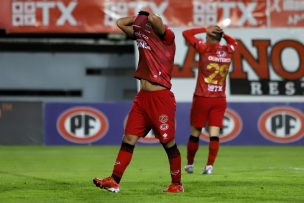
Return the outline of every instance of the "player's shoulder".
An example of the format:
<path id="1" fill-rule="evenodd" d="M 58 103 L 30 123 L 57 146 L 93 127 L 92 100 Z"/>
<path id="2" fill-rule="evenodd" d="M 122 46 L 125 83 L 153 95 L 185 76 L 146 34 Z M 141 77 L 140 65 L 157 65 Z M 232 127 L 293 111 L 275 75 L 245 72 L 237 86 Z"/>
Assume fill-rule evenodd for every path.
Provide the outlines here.
<path id="1" fill-rule="evenodd" d="M 167 45 L 175 44 L 175 35 L 173 31 L 169 26 L 165 25 L 165 28 L 164 35 L 161 37 L 163 42 Z"/>
<path id="2" fill-rule="evenodd" d="M 174 36 L 175 36 L 175 34 L 173 30 L 172 31 L 172 27 L 171 29 L 168 25 L 164 25 L 165 27 L 165 34 L 168 32 L 169 33 Z"/>
<path id="3" fill-rule="evenodd" d="M 195 49 L 201 54 L 208 52 L 210 49 L 210 45 L 209 47 L 208 43 L 205 42 L 201 39 L 197 38 L 196 40 Z"/>
<path id="4" fill-rule="evenodd" d="M 225 51 L 229 53 L 234 53 L 236 51 L 236 47 L 234 45 L 228 44 L 226 45 L 221 45 L 221 50 L 224 51 Z"/>

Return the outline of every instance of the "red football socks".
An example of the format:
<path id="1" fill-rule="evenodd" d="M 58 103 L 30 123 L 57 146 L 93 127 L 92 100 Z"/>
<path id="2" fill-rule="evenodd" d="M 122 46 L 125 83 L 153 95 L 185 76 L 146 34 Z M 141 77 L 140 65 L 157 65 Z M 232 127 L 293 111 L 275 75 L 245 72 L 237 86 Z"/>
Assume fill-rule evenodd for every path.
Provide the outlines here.
<path id="1" fill-rule="evenodd" d="M 177 184 L 181 184 L 181 156 L 179 151 L 176 145 L 175 143 L 175 145 L 169 148 L 164 147 L 168 157 L 170 165 L 170 171 L 171 175 L 172 183 Z"/>
<path id="2" fill-rule="evenodd" d="M 220 145 L 219 141 L 219 137 L 210 137 L 209 148 L 209 152 L 207 165 L 213 165 L 218 153 L 219 147 Z"/>
<path id="3" fill-rule="evenodd" d="M 187 146 L 187 157 L 188 163 L 186 164 L 191 165 L 194 163 L 194 159 L 197 151 L 199 147 L 199 137 L 195 137 L 191 135 L 190 135 Z"/>
<path id="4" fill-rule="evenodd" d="M 131 145 L 123 142 L 121 145 L 121 147 L 116 159 L 116 160 L 112 174 L 113 179 L 118 183 L 119 183 L 123 175 L 125 170 L 129 164 L 132 158 L 133 153 L 134 149 L 134 145 Z"/>

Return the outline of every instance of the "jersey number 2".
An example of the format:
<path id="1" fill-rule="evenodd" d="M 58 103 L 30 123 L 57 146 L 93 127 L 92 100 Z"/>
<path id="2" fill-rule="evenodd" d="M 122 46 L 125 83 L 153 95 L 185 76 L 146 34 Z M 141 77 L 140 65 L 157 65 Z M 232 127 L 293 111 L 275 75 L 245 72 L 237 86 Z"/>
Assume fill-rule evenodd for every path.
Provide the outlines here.
<path id="1" fill-rule="evenodd" d="M 229 65 L 226 64 L 220 65 L 217 63 L 210 63 L 209 65 L 208 63 L 207 70 L 215 69 L 214 70 L 214 72 L 207 77 L 204 78 L 204 81 L 209 84 L 219 85 L 223 85 L 223 84 L 228 73 L 228 71 Z M 220 78 L 217 77 L 219 74 Z"/>

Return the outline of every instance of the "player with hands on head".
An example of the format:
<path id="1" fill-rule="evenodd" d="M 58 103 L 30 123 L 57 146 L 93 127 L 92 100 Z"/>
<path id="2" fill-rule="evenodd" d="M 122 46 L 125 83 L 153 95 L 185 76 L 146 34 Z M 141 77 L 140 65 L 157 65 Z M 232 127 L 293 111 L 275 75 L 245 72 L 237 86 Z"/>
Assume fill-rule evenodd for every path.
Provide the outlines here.
<path id="1" fill-rule="evenodd" d="M 199 146 L 199 136 L 200 138 L 202 128 L 208 126 L 208 133 L 210 138 L 209 147 L 208 159 L 206 164 L 202 171 L 203 174 L 211 174 L 213 170 L 213 166 L 220 146 L 219 139 L 220 130 L 223 125 L 223 120 L 227 104 L 225 91 L 226 87 L 226 78 L 228 74 L 232 56 L 237 47 L 237 41 L 230 36 L 224 33 L 223 29 L 216 25 L 205 28 L 203 27 L 186 30 L 183 32 L 183 36 L 190 45 L 195 48 L 199 55 L 198 76 L 192 103 L 190 119 L 191 125 L 191 134 L 188 141 L 187 148 L 187 164 L 184 169 L 188 173 L 193 173 L 194 169 L 194 159 Z M 194 35 L 206 33 L 206 40 L 205 42 Z M 228 45 L 221 45 L 220 42 L 223 36 Z"/>
<path id="2" fill-rule="evenodd" d="M 129 112 L 121 147 L 117 156 L 111 176 L 103 179 L 98 178 L 94 178 L 93 181 L 96 186 L 113 192 L 119 192 L 120 181 L 125 171 L 131 160 L 135 145 L 139 139 L 146 136 L 148 132 L 152 129 L 155 135 L 163 146 L 167 154 L 170 166 L 171 183 L 163 192 L 183 192 L 184 189 L 181 183 L 181 158 L 179 150 L 175 142 L 175 118 L 176 104 L 174 94 L 170 91 L 171 87 L 171 73 L 174 65 L 175 45 L 175 35 L 169 27 L 164 25 L 160 16 L 144 11 L 140 11 L 136 17 L 125 17 L 117 20 L 117 26 L 129 37 L 136 40 L 139 53 L 139 63 L 134 75 L 140 82 L 140 89 L 133 102 L 130 112 Z"/>

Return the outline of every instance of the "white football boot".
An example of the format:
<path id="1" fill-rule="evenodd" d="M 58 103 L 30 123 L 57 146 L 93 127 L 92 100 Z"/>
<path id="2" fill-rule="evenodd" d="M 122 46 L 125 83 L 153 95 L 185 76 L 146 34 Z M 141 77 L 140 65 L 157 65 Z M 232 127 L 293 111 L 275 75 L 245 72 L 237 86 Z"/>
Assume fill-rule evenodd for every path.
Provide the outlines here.
<path id="1" fill-rule="evenodd" d="M 213 170 L 213 166 L 211 165 L 206 165 L 202 172 L 202 174 L 204 174 L 208 175 L 212 174 Z"/>
<path id="2" fill-rule="evenodd" d="M 190 165 L 186 165 L 184 168 L 187 173 L 190 174 L 194 172 L 194 164 Z"/>

